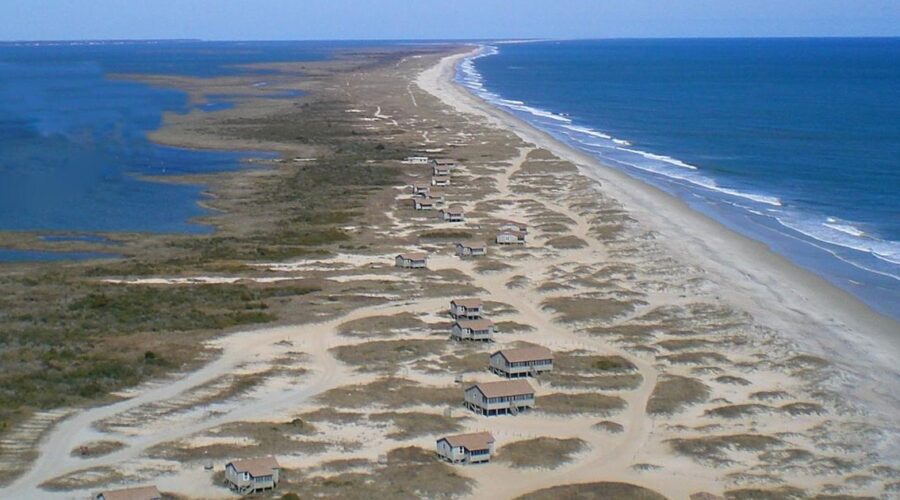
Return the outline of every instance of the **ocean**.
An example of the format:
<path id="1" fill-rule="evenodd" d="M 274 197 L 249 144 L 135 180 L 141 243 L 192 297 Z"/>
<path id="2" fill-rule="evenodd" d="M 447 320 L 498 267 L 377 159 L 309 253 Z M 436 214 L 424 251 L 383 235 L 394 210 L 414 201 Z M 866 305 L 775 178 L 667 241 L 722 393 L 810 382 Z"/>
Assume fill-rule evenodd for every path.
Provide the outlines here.
<path id="1" fill-rule="evenodd" d="M 294 42 L 252 42 L 147 41 L 143 42 L 84 42 L 0 43 L 0 231 L 66 232 L 87 235 L 110 232 L 202 233 L 213 230 L 195 219 L 208 213 L 199 203 L 205 186 L 155 182 L 144 177 L 219 172 L 240 168 L 247 153 L 190 150 L 156 145 L 147 139 L 147 133 L 160 128 L 164 112 L 187 113 L 195 107 L 208 112 L 229 108 L 231 96 L 215 96 L 203 105 L 192 105 L 184 92 L 167 88 L 159 88 L 115 76 L 120 74 L 153 75 L 181 75 L 204 78 L 241 73 L 259 74 L 258 86 L 265 86 L 267 71 L 240 66 L 247 64 L 288 61 L 312 61 L 330 58 L 336 48 L 355 45 L 350 43 Z M 97 257 L 94 253 L 61 255 L 26 251 L 0 251 L 0 261 Z M 297 94 L 288 92 L 280 97 L 291 97 Z"/>
<path id="2" fill-rule="evenodd" d="M 483 99 L 516 115 L 565 142 L 597 157 L 604 163 L 674 195 L 737 232 L 760 241 L 798 265 L 816 273 L 860 298 L 879 312 L 900 320 L 900 39 L 687 39 L 683 40 L 605 40 L 491 44 L 459 66 L 457 80 Z"/>

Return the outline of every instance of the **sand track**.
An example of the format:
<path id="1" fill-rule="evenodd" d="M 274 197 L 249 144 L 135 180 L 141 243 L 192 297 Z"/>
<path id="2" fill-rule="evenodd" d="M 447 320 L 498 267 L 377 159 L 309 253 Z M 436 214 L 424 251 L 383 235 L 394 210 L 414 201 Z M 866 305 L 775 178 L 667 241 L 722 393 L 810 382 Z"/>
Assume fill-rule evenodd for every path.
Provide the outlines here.
<path id="1" fill-rule="evenodd" d="M 446 192 L 449 201 L 464 201 L 467 224 L 448 226 L 430 214 L 412 213 L 400 193 L 377 224 L 382 241 L 357 254 L 347 251 L 329 259 L 258 264 L 285 280 L 325 271 L 333 281 L 381 280 L 394 291 L 390 304 L 359 308 L 326 322 L 258 329 L 225 335 L 209 343 L 220 354 L 200 369 L 132 389 L 122 401 L 77 412 L 59 424 L 41 441 L 34 466 L 0 496 L 38 498 L 71 496 L 75 491 L 52 492 L 39 487 L 47 481 L 91 466 L 124 469 L 128 481 L 157 481 L 163 490 L 196 497 L 226 497 L 228 493 L 210 483 L 210 473 L 197 469 L 202 454 L 171 462 L 165 473 L 143 472 L 162 460 L 152 454 L 154 447 L 188 443 L 187 452 L 226 438 L 209 432 L 229 423 L 275 424 L 322 409 L 333 411 L 332 417 L 315 420 L 315 439 L 338 445 L 321 452 L 296 452 L 279 457 L 283 464 L 308 476 L 329 475 L 321 466 L 329 460 L 363 460 L 365 470 L 394 448 L 412 446 L 432 449 L 436 435 L 369 417 L 386 412 L 457 418 L 465 431 L 490 430 L 501 445 L 534 437 L 579 438 L 588 445 L 569 461 L 546 468 L 519 469 L 501 462 L 452 470 L 475 481 L 471 498 L 507 498 L 554 485 L 607 480 L 637 484 L 679 499 L 701 490 L 719 493 L 746 485 L 794 484 L 811 492 L 879 494 L 892 473 L 869 455 L 859 414 L 837 412 L 834 404 L 807 396 L 827 390 L 815 381 L 830 379 L 817 360 L 783 339 L 778 327 L 804 333 L 820 327 L 815 314 L 795 314 L 797 289 L 751 293 L 757 287 L 771 285 L 754 270 L 722 274 L 674 247 L 684 241 L 639 219 L 662 204 L 625 208 L 630 197 L 575 172 L 579 157 L 548 159 L 552 144 L 524 125 L 499 118 L 449 81 L 455 58 L 426 69 L 424 60 L 411 59 L 337 91 L 368 115 L 360 131 L 375 125 L 409 130 L 408 140 L 447 146 L 449 156 L 469 157 Z M 619 356 L 633 365 L 640 384 L 609 388 L 566 386 L 543 377 L 535 380 L 538 409 L 515 416 L 479 417 L 448 403 L 402 405 L 389 388 L 370 404 L 349 397 L 330 408 L 315 398 L 327 391 L 402 377 L 409 385 L 428 393 L 460 389 L 453 379 L 494 380 L 478 359 L 495 347 L 523 341 L 542 344 L 563 355 Z M 531 327 L 498 332 L 495 346 L 475 346 L 452 343 L 411 360 L 402 342 L 439 346 L 449 321 L 445 313 L 450 298 L 472 294 L 503 306 L 494 319 Z M 470 228 L 486 239 L 499 219 L 513 219 L 530 225 L 525 247 L 501 248 L 492 245 L 486 259 L 462 260 L 452 255 L 452 242 L 418 237 L 425 230 Z M 657 383 L 675 375 L 709 387 L 709 397 L 670 414 L 649 415 L 646 407 Z M 626 407 L 608 412 L 542 412 L 541 398 L 550 394 L 579 395 L 596 393 L 623 398 Z M 402 315 L 409 327 L 343 335 L 342 324 Z M 400 249 L 429 251 L 428 271 L 387 269 Z M 87 459 L 68 456 L 73 448 L 101 439 L 121 441 L 126 447 L 106 455 Z M 715 452 L 691 456 L 675 453 L 669 439 L 714 439 Z M 385 359 L 375 370 L 350 356 L 337 359 L 332 348 L 349 346 Z M 231 278 L 157 278 L 147 282 L 185 286 L 213 279 L 228 287 Z M 236 394 L 228 390 L 239 376 L 261 376 L 253 390 Z M 752 449 L 750 439 L 728 440 L 734 435 L 780 440 L 773 448 Z M 588 300 L 592 310 L 553 308 L 553 300 Z M 781 405 L 822 403 L 823 412 L 812 411 L 789 414 Z M 781 465 L 781 456 L 808 452 L 808 463 Z M 689 252 L 714 247 L 716 242 L 684 242 Z M 423 180 L 426 167 L 408 166 L 409 179 Z M 618 434 L 594 426 L 602 420 L 622 425 Z M 881 478 L 855 484 L 852 475 Z M 585 244 L 552 245 L 561 238 Z M 399 431 L 409 431 L 410 437 L 388 437 Z"/>

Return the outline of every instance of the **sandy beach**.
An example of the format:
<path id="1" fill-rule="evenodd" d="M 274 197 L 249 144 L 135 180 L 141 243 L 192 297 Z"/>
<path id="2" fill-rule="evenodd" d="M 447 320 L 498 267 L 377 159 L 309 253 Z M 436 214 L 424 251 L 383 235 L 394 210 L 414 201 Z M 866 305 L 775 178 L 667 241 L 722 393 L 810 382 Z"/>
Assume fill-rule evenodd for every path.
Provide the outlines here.
<path id="1" fill-rule="evenodd" d="M 900 350 L 900 324 L 873 311 L 857 299 L 831 285 L 821 278 L 799 268 L 759 243 L 735 233 L 688 207 L 678 199 L 632 178 L 557 140 L 517 118 L 485 103 L 454 82 L 456 65 L 468 55 L 454 55 L 420 75 L 417 83 L 458 111 L 483 116 L 498 126 L 513 131 L 525 141 L 535 144 L 580 167 L 581 173 L 601 183 L 603 191 L 622 203 L 632 214 L 668 244 L 668 250 L 680 260 L 700 265 L 722 285 L 721 292 L 728 302 L 736 304 L 770 327 L 784 331 L 800 348 L 855 367 L 854 372 L 861 377 L 875 376 L 869 387 L 896 388 L 900 377 L 896 364 Z M 900 395 L 894 390 L 890 395 L 891 403 L 887 408 L 896 408 Z M 873 375 L 869 368 L 874 364 L 885 371 Z M 881 393 L 875 400 L 885 402 Z"/>
<path id="2" fill-rule="evenodd" d="M 701 491 L 728 498 L 894 497 L 900 492 L 898 325 L 759 244 L 735 234 L 669 196 L 598 162 L 472 96 L 453 81 L 455 67 L 473 48 L 464 47 L 438 54 L 413 54 L 392 63 L 339 72 L 313 91 L 344 108 L 341 120 L 359 138 L 398 153 L 392 161 L 360 156 L 359 165 L 400 169 L 402 180 L 368 197 L 365 222 L 346 229 L 352 237 L 328 254 L 251 264 L 232 272 L 142 276 L 99 276 L 98 283 L 134 287 L 183 287 L 314 280 L 337 291 L 294 307 L 310 307 L 304 319 L 228 333 L 205 342 L 211 358 L 201 368 L 124 390 L 112 404 L 55 413 L 38 443 L 30 468 L 0 490 L 0 498 L 81 498 L 102 489 L 149 483 L 184 498 L 227 498 L 237 496 L 221 486 L 223 464 L 235 458 L 275 455 L 285 470 L 278 493 L 347 498 L 555 498 L 583 494 L 583 498 L 686 499 Z M 529 380 L 536 391 L 536 408 L 519 414 L 485 417 L 463 407 L 463 389 L 472 383 L 501 380 L 487 370 L 488 356 L 496 350 L 527 344 L 543 345 L 554 352 L 554 371 Z M 410 186 L 431 181 L 431 167 L 401 162 L 412 153 L 456 159 L 441 206 L 460 205 L 465 222 L 441 222 L 435 210 L 413 210 Z M 450 433 L 491 431 L 497 449 L 489 465 L 449 465 L 434 459 L 435 440 Z M 497 327 L 494 343 L 451 342 L 449 302 L 459 298 L 480 298 Z M 528 226 L 525 245 L 494 245 L 498 228 L 508 219 Z M 394 257 L 401 252 L 427 252 L 427 269 L 396 269 Z M 488 244 L 486 257 L 456 257 L 454 244 L 461 239 Z M 183 117 L 161 136 L 173 139 L 197 124 Z M 99 443 L 117 443 L 96 454 L 72 453 Z"/>

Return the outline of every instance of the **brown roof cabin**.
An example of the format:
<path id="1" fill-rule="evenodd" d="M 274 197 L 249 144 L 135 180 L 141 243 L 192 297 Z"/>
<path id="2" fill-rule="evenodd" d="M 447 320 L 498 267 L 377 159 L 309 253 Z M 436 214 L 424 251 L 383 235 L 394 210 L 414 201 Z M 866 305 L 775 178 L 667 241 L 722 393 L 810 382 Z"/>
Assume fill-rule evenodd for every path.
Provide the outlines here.
<path id="1" fill-rule="evenodd" d="M 481 463 L 490 461 L 491 456 L 494 451 L 494 437 L 488 432 L 478 432 L 476 433 L 462 434 L 444 437 L 436 441 L 436 452 L 439 457 L 451 463 Z"/>
<path id="2" fill-rule="evenodd" d="M 483 319 L 467 320 L 459 319 L 452 324 L 451 329 L 451 337 L 456 340 L 491 341 L 494 333 L 494 326 L 492 321 L 488 319 L 482 318 Z"/>
<path id="3" fill-rule="evenodd" d="M 514 415 L 520 412 L 535 407 L 535 392 L 531 385 L 525 380 L 508 380 L 504 381 L 475 383 L 465 390 L 465 406 L 473 412 L 488 416 L 510 414 Z"/>
<path id="4" fill-rule="evenodd" d="M 403 254 L 398 254 L 395 258 L 395 266 L 401 268 L 419 269 L 427 267 L 427 253 L 405 253 Z"/>
<path id="5" fill-rule="evenodd" d="M 475 319 L 479 319 L 483 317 L 483 303 L 481 299 L 473 298 L 469 299 L 455 299 L 450 302 L 450 315 L 455 319 L 467 319 L 471 320 Z"/>
<path id="6" fill-rule="evenodd" d="M 274 457 L 269 456 L 261 458 L 229 462 L 225 468 L 225 483 L 231 489 L 241 494 L 246 494 L 273 489 L 277 487 L 279 480 L 280 465 Z"/>
<path id="7" fill-rule="evenodd" d="M 439 219 L 440 219 L 446 222 L 464 222 L 464 211 L 462 206 L 458 205 L 450 205 L 452 206 L 439 210 Z"/>
<path id="8" fill-rule="evenodd" d="M 442 204 L 445 200 L 445 196 L 443 191 L 433 189 L 429 191 L 428 198 L 432 200 L 436 205 Z"/>
<path id="9" fill-rule="evenodd" d="M 490 370 L 498 375 L 511 378 L 534 376 L 547 371 L 551 371 L 553 366 L 553 355 L 551 350 L 542 346 L 534 345 L 526 347 L 511 349 L 505 349 L 494 352 L 490 357 Z"/>
<path id="10" fill-rule="evenodd" d="M 487 251 L 487 247 L 484 243 L 470 242 L 456 242 L 456 255 L 460 257 L 473 257 L 486 255 Z"/>
<path id="11" fill-rule="evenodd" d="M 526 224 L 514 221 L 504 220 L 506 221 L 501 221 L 499 228 L 500 231 L 510 231 L 519 232 L 527 234 L 528 229 Z"/>
<path id="12" fill-rule="evenodd" d="M 415 198 L 411 199 L 413 207 L 416 210 L 430 210 L 434 209 L 436 202 L 432 199 L 428 197 L 422 198 Z"/>
<path id="13" fill-rule="evenodd" d="M 95 496 L 95 500 L 162 500 L 162 495 L 156 486 L 145 486 L 141 487 L 137 487 L 100 492 Z"/>
<path id="14" fill-rule="evenodd" d="M 447 175 L 434 175 L 431 182 L 433 186 L 449 186 L 451 183 L 451 178 Z"/>
<path id="15" fill-rule="evenodd" d="M 496 238 L 496 243 L 501 245 L 520 244 L 525 244 L 526 240 L 526 233 L 515 231 L 511 231 L 505 230 L 497 233 Z"/>
<path id="16" fill-rule="evenodd" d="M 431 188 L 431 184 L 427 183 L 413 183 L 412 186 L 412 191 L 414 195 L 419 197 L 423 197 L 427 196 L 429 191 Z"/>
<path id="17" fill-rule="evenodd" d="M 444 167 L 450 169 L 456 167 L 457 163 L 455 160 L 446 158 L 433 158 L 430 163 L 432 167 Z"/>
<path id="18" fill-rule="evenodd" d="M 432 164 L 432 174 L 434 177 L 443 176 L 451 176 L 451 167 L 446 165 L 436 165 Z"/>

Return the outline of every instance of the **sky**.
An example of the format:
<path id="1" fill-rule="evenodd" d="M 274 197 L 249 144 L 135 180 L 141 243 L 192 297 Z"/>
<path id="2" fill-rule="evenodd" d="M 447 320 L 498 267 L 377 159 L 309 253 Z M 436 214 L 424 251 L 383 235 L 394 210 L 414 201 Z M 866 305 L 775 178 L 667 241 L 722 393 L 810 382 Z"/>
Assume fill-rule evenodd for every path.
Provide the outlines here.
<path id="1" fill-rule="evenodd" d="M 900 36 L 900 0 L 0 0 L 0 40 L 168 39 L 245 40 L 444 39 L 581 38 L 658 37 L 871 36 Z"/>

